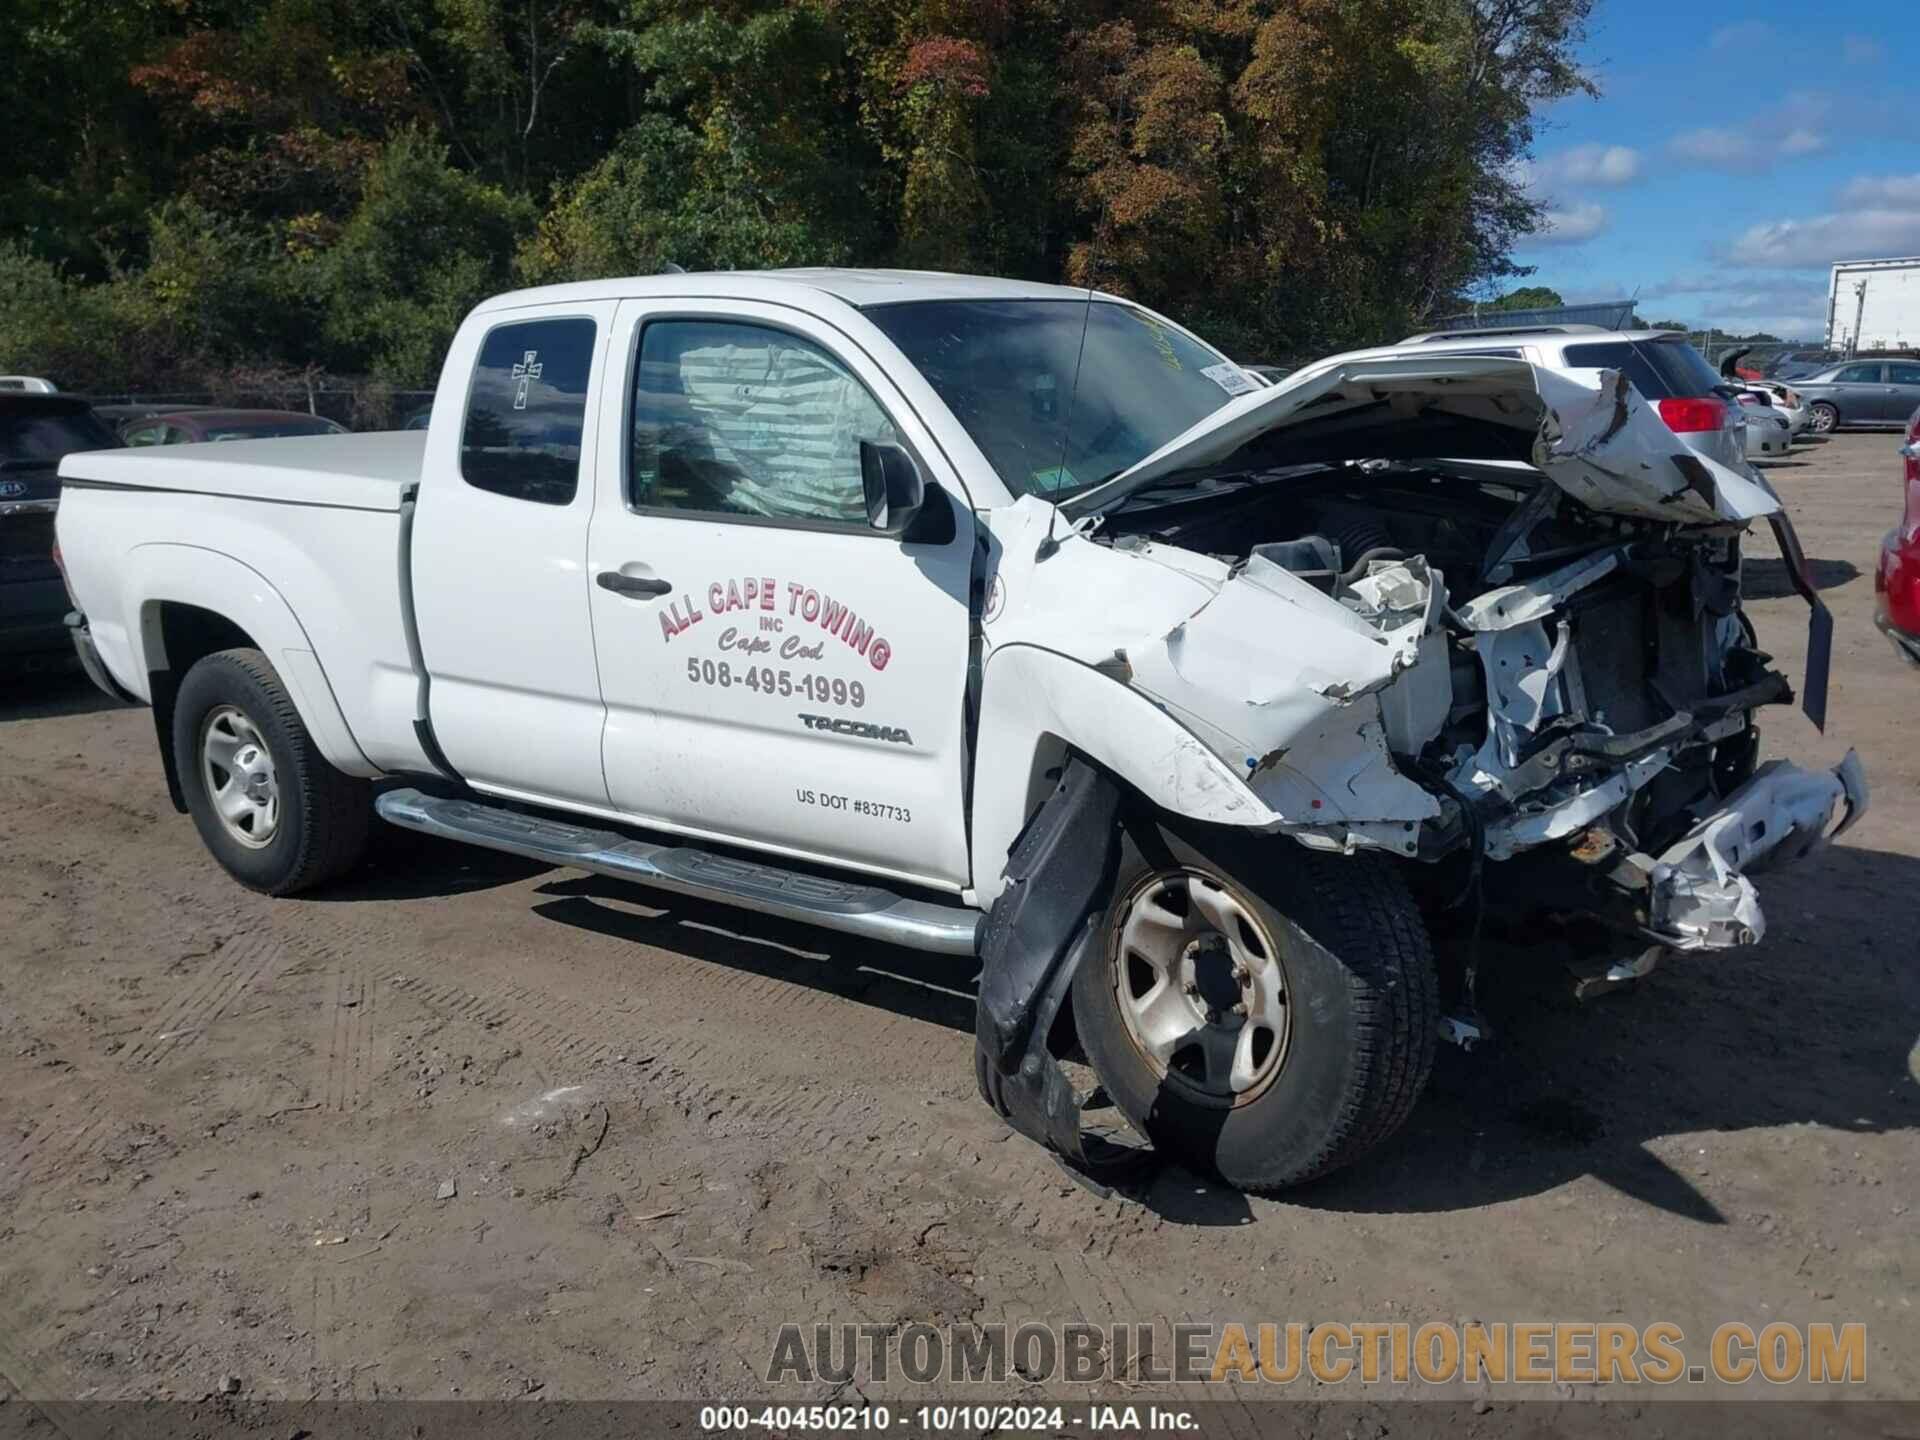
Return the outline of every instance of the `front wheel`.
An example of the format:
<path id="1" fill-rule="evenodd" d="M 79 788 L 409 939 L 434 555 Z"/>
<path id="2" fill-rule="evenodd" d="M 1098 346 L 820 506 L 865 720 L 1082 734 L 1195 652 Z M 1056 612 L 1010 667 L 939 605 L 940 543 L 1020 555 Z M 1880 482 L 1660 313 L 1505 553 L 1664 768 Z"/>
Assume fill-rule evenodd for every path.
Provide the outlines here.
<path id="1" fill-rule="evenodd" d="M 370 825 L 370 786 L 333 768 L 317 748 L 271 663 L 256 649 L 231 649 L 204 657 L 189 669 L 176 695 L 173 717 L 174 759 L 190 813 L 208 849 L 235 878 L 251 888 L 273 895 L 288 895 L 317 886 L 350 870 L 364 852 Z"/>
<path id="2" fill-rule="evenodd" d="M 1426 929 L 1397 870 L 1382 857 L 1319 855 L 1284 839 L 1195 830 L 1191 838 L 1160 825 L 1136 821 L 1126 835 L 1113 895 L 1104 918 L 1105 946 L 1074 977 L 1074 1015 L 1081 1042 L 1110 1097 L 1154 1144 L 1245 1189 L 1271 1191 L 1312 1179 L 1351 1163 L 1398 1128 L 1413 1107 L 1431 1068 L 1438 1018 L 1438 978 Z"/>
<path id="3" fill-rule="evenodd" d="M 1810 423 L 1815 433 L 1825 435 L 1833 432 L 1839 424 L 1839 415 L 1836 407 L 1826 402 L 1817 402 L 1812 405 Z"/>

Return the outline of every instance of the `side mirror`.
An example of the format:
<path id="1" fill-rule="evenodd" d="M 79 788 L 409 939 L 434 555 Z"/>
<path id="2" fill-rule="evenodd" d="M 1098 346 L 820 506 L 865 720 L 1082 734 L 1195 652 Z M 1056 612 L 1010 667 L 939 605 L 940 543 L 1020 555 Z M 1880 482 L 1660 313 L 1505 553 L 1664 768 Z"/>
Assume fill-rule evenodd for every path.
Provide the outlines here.
<path id="1" fill-rule="evenodd" d="M 904 448 L 896 444 L 862 440 L 859 445 L 868 524 L 875 530 L 885 534 L 904 536 L 926 500 L 927 487 L 913 459 Z"/>

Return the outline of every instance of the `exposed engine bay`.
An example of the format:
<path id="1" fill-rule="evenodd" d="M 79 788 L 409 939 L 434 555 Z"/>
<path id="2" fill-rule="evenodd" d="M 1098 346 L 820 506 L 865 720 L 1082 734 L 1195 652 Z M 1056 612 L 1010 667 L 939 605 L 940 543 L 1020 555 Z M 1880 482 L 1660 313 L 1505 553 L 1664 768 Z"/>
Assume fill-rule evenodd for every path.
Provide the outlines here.
<path id="1" fill-rule="evenodd" d="M 1424 589 L 1441 588 L 1437 630 L 1444 641 L 1444 670 L 1431 652 L 1417 663 L 1419 698 L 1386 709 L 1387 746 L 1401 769 L 1467 795 L 1535 811 L 1587 786 L 1592 775 L 1665 751 L 1666 763 L 1615 822 L 1642 845 L 1663 846 L 1752 775 L 1757 747 L 1748 712 L 1760 705 L 1792 700 L 1791 686 L 1760 651 L 1739 607 L 1738 536 L 1660 526 L 1587 512 L 1523 467 L 1368 462 L 1319 468 L 1237 491 L 1183 492 L 1177 503 L 1156 507 L 1147 495 L 1112 520 L 1108 541 L 1124 548 L 1147 539 L 1208 554 L 1232 568 L 1275 565 L 1364 618 L 1414 615 Z M 1529 831 L 1510 827 L 1490 837 L 1489 858 L 1505 859 Z M 1427 844 L 1448 848 L 1449 836 L 1428 835 Z"/>
<path id="2" fill-rule="evenodd" d="M 1379 697 L 1378 739 L 1357 728 L 1363 749 L 1383 750 L 1395 774 L 1433 798 L 1432 813 L 1416 825 L 1370 816 L 1362 793 L 1379 755 L 1351 767 L 1345 794 L 1293 803 L 1287 774 L 1305 769 L 1296 750 L 1249 758 L 1249 783 L 1277 808 L 1304 817 L 1336 807 L 1349 817 L 1340 848 L 1374 845 L 1427 861 L 1465 853 L 1472 866 L 1513 860 L 1541 907 L 1581 911 L 1668 948 L 1715 948 L 1757 941 L 1764 925 L 1750 888 L 1728 865 L 1685 868 L 1689 838 L 1753 784 L 1760 743 L 1752 712 L 1794 698 L 1740 608 L 1741 526 L 1672 526 L 1589 510 L 1524 463 L 1392 460 L 1327 464 L 1142 492 L 1109 518 L 1099 539 L 1121 551 L 1198 554 L 1324 618 L 1338 612 L 1388 653 L 1382 684 L 1318 685 L 1322 697 L 1351 706 L 1371 690 Z M 1760 820 L 1754 837 L 1784 842 L 1777 820 Z M 1802 848 L 1823 840 L 1824 811 L 1800 838 Z M 1169 649 L 1175 669 L 1193 668 L 1178 639 Z M 1310 822 L 1295 834 L 1310 845 L 1323 837 Z M 1151 688 L 1151 660 L 1134 662 Z"/>

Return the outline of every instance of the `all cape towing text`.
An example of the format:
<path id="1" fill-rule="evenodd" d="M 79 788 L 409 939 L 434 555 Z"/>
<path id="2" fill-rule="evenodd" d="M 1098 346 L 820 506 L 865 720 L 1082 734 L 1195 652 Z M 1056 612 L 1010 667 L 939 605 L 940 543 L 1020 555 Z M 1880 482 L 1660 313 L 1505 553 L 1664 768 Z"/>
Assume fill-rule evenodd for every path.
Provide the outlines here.
<path id="1" fill-rule="evenodd" d="M 669 603 L 659 614 L 663 636 L 668 641 L 704 620 L 708 613 L 722 615 L 737 611 L 760 611 L 758 631 L 742 634 L 737 626 L 721 635 L 720 648 L 751 654 L 772 653 L 776 644 L 765 632 L 784 633 L 787 618 L 822 628 L 867 660 L 875 671 L 884 671 L 892 656 L 892 646 L 849 607 L 816 589 L 798 582 L 784 582 L 785 604 L 780 605 L 780 587 L 772 577 L 748 577 L 741 580 L 715 581 L 706 588 L 707 611 L 702 611 L 692 594 Z M 807 645 L 798 636 L 790 635 L 778 644 L 781 658 L 820 658 L 821 645 Z"/>

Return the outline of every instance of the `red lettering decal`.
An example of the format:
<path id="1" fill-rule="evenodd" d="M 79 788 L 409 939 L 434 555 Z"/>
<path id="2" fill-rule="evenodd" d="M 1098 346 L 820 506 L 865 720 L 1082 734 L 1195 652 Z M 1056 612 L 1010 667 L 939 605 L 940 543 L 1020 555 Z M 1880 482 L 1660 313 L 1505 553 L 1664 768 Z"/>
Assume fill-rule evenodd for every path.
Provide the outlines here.
<path id="1" fill-rule="evenodd" d="M 805 587 L 795 582 L 787 582 L 787 590 L 789 597 L 789 616 L 795 613 Z"/>
<path id="2" fill-rule="evenodd" d="M 837 632 L 848 612 L 842 603 L 828 597 L 825 601 L 820 624 L 830 632 Z"/>
<path id="3" fill-rule="evenodd" d="M 882 638 L 873 643 L 868 657 L 873 668 L 877 671 L 884 670 L 891 656 L 891 646 Z"/>
<path id="4" fill-rule="evenodd" d="M 817 620 L 819 615 L 821 598 L 818 592 L 808 587 L 801 601 L 801 612 L 804 619 L 811 621 Z"/>
<path id="5" fill-rule="evenodd" d="M 770 577 L 762 577 L 760 581 L 760 605 L 763 610 L 770 611 L 774 609 L 775 583 Z"/>
<path id="6" fill-rule="evenodd" d="M 664 640 L 670 641 L 681 629 L 670 607 L 659 612 L 659 618 Z"/>
<path id="7" fill-rule="evenodd" d="M 865 622 L 856 619 L 850 627 L 845 637 L 849 645 L 862 655 L 867 654 L 872 637 L 872 627 Z"/>
<path id="8" fill-rule="evenodd" d="M 710 610 L 715 613 L 723 613 L 725 606 L 725 594 L 721 582 L 714 582 L 709 586 L 708 597 Z"/>

